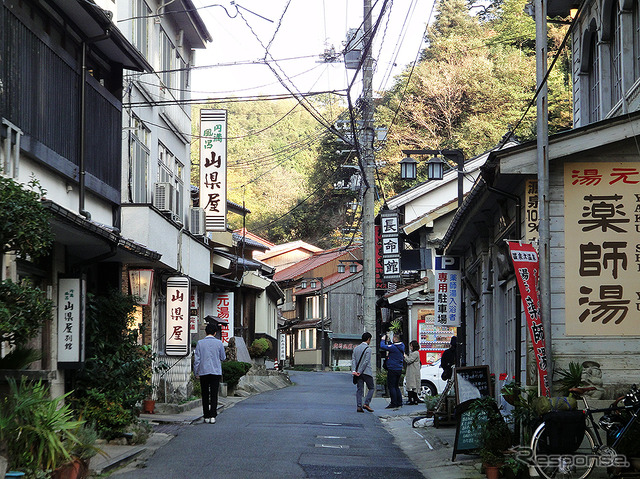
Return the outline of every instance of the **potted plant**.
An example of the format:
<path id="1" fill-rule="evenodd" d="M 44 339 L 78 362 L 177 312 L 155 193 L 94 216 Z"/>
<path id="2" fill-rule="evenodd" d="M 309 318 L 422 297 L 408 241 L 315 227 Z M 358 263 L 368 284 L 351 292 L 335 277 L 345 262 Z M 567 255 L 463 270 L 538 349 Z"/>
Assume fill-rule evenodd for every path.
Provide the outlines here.
<path id="1" fill-rule="evenodd" d="M 489 395 L 475 400 L 470 408 L 471 412 L 472 428 L 480 428 L 480 447 L 478 452 L 483 462 L 483 467 L 488 478 L 495 479 L 499 477 L 500 469 L 504 463 L 505 459 L 505 452 L 511 445 L 511 433 L 494 400 Z"/>
<path id="2" fill-rule="evenodd" d="M 529 477 L 529 473 L 528 468 L 524 463 L 518 460 L 514 456 L 509 455 L 504 458 L 504 461 L 501 469 L 502 475 L 504 479 L 524 479 Z"/>
<path id="3" fill-rule="evenodd" d="M 74 432 L 75 440 L 72 442 L 65 440 L 65 444 L 71 457 L 70 461 L 66 462 L 54 470 L 51 475 L 51 479 L 83 479 L 89 476 L 89 463 L 91 458 L 97 454 L 100 453 L 106 456 L 105 453 L 95 446 L 98 436 L 96 429 L 91 425 L 85 423 L 79 426 Z"/>
<path id="4" fill-rule="evenodd" d="M 75 431 L 84 422 L 75 420 L 71 409 L 68 404 L 62 404 L 68 394 L 53 399 L 49 398 L 49 389 L 40 381 L 31 384 L 24 377 L 18 385 L 14 379 L 9 379 L 10 393 L 4 398 L 0 411 L 1 421 L 0 438 L 7 455 L 10 469 L 24 471 L 36 476 L 41 471 L 51 471 L 63 463 L 71 461 L 70 447 L 78 443 Z"/>
<path id="5" fill-rule="evenodd" d="M 514 406 L 517 399 L 520 395 L 521 389 L 519 384 L 515 381 L 511 381 L 505 384 L 504 384 L 500 391 L 502 396 L 508 404 Z"/>
<path id="6" fill-rule="evenodd" d="M 568 369 L 560 368 L 556 371 L 560 377 L 559 382 L 559 390 L 565 396 L 569 395 L 569 390 L 572 388 L 583 386 L 583 366 L 579 363 L 570 361 Z"/>

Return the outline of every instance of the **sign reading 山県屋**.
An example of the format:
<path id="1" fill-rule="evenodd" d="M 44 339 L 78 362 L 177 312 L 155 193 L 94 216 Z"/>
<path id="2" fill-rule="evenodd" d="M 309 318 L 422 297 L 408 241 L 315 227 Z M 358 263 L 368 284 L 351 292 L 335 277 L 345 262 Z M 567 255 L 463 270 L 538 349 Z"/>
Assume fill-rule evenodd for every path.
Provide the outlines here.
<path id="1" fill-rule="evenodd" d="M 565 318 L 567 335 L 620 336 L 637 334 L 640 327 L 640 283 L 637 278 L 640 267 L 640 205 L 640 162 L 595 162 L 591 163 L 566 163 L 564 171 L 565 277 Z"/>
<path id="2" fill-rule="evenodd" d="M 207 110 L 203 109 L 200 113 L 200 185 L 199 204 L 205 211 L 205 218 L 206 231 L 226 231 L 227 181 L 227 110 Z"/>
<path id="3" fill-rule="evenodd" d="M 167 298 L 165 327 L 166 325 L 165 340 L 166 355 L 182 356 L 188 354 L 189 342 L 189 279 L 186 277 L 170 277 L 167 281 L 166 298 Z"/>

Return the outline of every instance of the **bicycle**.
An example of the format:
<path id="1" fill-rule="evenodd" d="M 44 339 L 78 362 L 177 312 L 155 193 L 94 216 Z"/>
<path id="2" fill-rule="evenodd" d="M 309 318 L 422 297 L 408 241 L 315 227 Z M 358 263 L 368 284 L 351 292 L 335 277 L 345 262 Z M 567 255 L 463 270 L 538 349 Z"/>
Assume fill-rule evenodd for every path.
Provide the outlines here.
<path id="1" fill-rule="evenodd" d="M 529 452 L 530 456 L 525 461 L 529 465 L 533 465 L 540 476 L 545 478 L 576 479 L 583 479 L 590 475 L 596 465 L 609 468 L 609 472 L 630 466 L 625 456 L 617 453 L 617 449 L 640 415 L 640 390 L 634 385 L 626 395 L 619 398 L 608 408 L 592 409 L 588 403 L 585 393 L 597 389 L 593 387 L 573 388 L 569 392 L 584 402 L 584 410 L 559 412 L 555 417 L 545 415 L 545 419 L 534 431 Z M 564 432 L 555 422 L 563 416 L 568 419 Z M 612 441 L 611 446 L 602 442 L 601 431 L 605 439 Z M 594 414 L 605 413 L 597 422 L 594 418 Z M 617 405 L 621 400 L 624 405 Z"/>

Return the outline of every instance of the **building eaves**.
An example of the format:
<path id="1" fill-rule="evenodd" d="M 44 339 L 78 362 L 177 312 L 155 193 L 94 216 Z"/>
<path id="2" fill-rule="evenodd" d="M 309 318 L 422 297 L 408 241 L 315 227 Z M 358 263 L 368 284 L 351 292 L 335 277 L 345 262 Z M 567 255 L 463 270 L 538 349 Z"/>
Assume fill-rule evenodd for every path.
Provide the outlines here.
<path id="1" fill-rule="evenodd" d="M 111 61 L 121 64 L 123 68 L 130 70 L 152 72 L 153 68 L 144 57 L 125 37 L 113 22 L 111 13 L 101 8 L 92 0 L 50 0 L 51 4 L 74 25 L 80 30 L 85 40 L 103 38 L 92 42 L 92 48 L 96 49 Z"/>
<path id="2" fill-rule="evenodd" d="M 115 228 L 89 220 L 66 209 L 50 200 L 46 200 L 41 203 L 52 215 L 52 227 L 57 241 L 72 247 L 76 255 L 92 255 L 91 251 L 96 249 L 87 239 L 91 237 L 103 242 L 117 250 L 112 257 L 118 260 L 133 262 L 151 262 L 158 261 L 162 255 L 130 239 L 123 238 Z M 120 258 L 115 258 L 120 250 Z"/>
<path id="3" fill-rule="evenodd" d="M 184 33 L 187 37 L 192 48 L 206 48 L 206 42 L 211 42 L 212 38 L 204 22 L 199 14 L 197 9 L 191 0 L 180 0 L 177 2 L 172 2 L 166 3 L 165 9 L 167 14 L 174 18 L 177 25 Z"/>

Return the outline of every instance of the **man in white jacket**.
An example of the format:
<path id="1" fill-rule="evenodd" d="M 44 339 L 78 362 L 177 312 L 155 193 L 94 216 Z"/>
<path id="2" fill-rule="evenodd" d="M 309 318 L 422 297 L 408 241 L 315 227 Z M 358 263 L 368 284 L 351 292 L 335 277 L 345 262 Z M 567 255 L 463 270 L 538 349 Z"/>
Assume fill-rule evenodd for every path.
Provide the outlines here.
<path id="1" fill-rule="evenodd" d="M 207 323 L 205 330 L 207 336 L 198 342 L 194 354 L 194 374 L 196 379 L 200 379 L 202 394 L 202 403 L 203 409 L 204 423 L 216 423 L 219 384 L 222 377 L 222 369 L 221 362 L 225 360 L 226 356 L 223 343 L 214 336 L 218 331 L 217 325 L 213 323 Z"/>
<path id="2" fill-rule="evenodd" d="M 371 361 L 371 353 L 370 344 L 372 336 L 371 333 L 365 332 L 362 336 L 362 343 L 354 348 L 352 356 L 352 373 L 357 379 L 356 383 L 357 387 L 356 394 L 357 412 L 364 412 L 364 410 L 374 412 L 370 406 L 370 402 L 373 396 L 374 390 L 374 382 L 372 374 Z M 363 402 L 364 388 L 365 383 L 368 390 Z"/>

